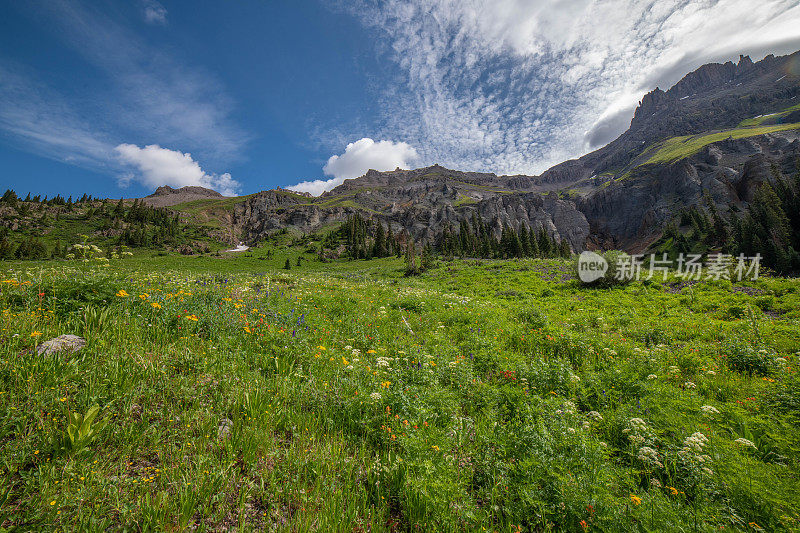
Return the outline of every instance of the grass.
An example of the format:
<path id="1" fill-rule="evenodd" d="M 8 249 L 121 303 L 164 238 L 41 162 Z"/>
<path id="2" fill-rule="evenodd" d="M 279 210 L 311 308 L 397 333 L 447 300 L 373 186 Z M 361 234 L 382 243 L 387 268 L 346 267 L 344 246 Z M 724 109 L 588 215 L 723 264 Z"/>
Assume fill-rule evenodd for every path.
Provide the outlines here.
<path id="1" fill-rule="evenodd" d="M 740 128 L 708 134 L 675 137 L 665 140 L 657 146 L 657 151 L 645 164 L 669 163 L 693 155 L 711 143 L 722 141 L 729 138 L 738 139 L 782 131 L 800 129 L 800 123 L 793 123 L 758 127 Z"/>
<path id="2" fill-rule="evenodd" d="M 777 117 L 782 117 L 796 110 L 800 110 L 800 104 L 795 105 L 782 111 L 751 118 L 741 121 L 738 126 L 741 127 L 746 127 L 759 126 L 768 120 Z"/>
<path id="3" fill-rule="evenodd" d="M 736 530 L 791 531 L 800 528 L 800 456 L 798 354 L 800 343 L 800 280 L 769 278 L 738 284 L 718 280 L 683 285 L 674 275 L 611 289 L 587 289 L 572 279 L 570 262 L 561 260 L 451 261 L 415 278 L 404 278 L 400 259 L 322 263 L 309 260 L 287 272 L 279 269 L 286 257 L 295 258 L 300 251 L 278 247 L 220 257 L 138 256 L 100 268 L 78 262 L 0 264 L 0 526 L 6 530 L 113 530 L 442 531 L 689 531 Z M 38 343 L 66 332 L 85 336 L 88 345 L 81 352 L 37 355 Z"/>

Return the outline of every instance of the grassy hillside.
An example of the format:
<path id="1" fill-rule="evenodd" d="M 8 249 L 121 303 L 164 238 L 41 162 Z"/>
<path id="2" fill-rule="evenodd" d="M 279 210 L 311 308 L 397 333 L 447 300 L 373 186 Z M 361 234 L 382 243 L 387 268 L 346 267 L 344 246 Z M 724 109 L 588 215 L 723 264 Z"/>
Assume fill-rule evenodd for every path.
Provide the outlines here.
<path id="1" fill-rule="evenodd" d="M 793 111 L 800 110 L 800 104 L 795 105 L 782 111 L 751 118 L 742 121 L 739 125 L 739 127 L 744 127 L 757 126 L 761 125 L 765 122 L 780 119 Z"/>
<path id="2" fill-rule="evenodd" d="M 658 143 L 652 148 L 655 152 L 645 164 L 669 163 L 693 155 L 701 150 L 707 145 L 730 138 L 738 139 L 756 136 L 781 131 L 800 129 L 800 123 L 739 128 L 707 134 L 674 137 Z"/>
<path id="3" fill-rule="evenodd" d="M 404 278 L 400 259 L 305 264 L 288 272 L 277 269 L 280 249 L 275 251 L 220 257 L 137 257 L 99 269 L 64 261 L 55 268 L 29 263 L 5 263 L 0 278 L 0 443 L 0 525 L 6 529 L 267 530 L 290 531 L 583 531 L 796 530 L 800 525 L 800 457 L 798 351 L 800 344 L 800 281 L 766 277 L 746 284 L 705 281 L 693 284 L 671 277 L 604 290 L 586 288 L 572 279 L 570 263 L 562 260 L 444 262 L 421 277 Z M 88 346 L 75 354 L 37 355 L 36 345 L 64 332 L 84 335 Z M 96 404 L 98 415 L 83 431 L 73 432 Z"/>

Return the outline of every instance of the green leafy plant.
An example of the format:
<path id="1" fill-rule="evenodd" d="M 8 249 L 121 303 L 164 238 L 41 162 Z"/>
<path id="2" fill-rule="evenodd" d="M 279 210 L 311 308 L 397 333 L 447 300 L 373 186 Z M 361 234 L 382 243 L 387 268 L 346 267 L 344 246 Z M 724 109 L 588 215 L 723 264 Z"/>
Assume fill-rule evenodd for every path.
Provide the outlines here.
<path id="1" fill-rule="evenodd" d="M 69 423 L 66 429 L 66 433 L 68 440 L 68 446 L 69 454 L 74 456 L 79 453 L 95 440 L 97 436 L 102 430 L 106 426 L 106 422 L 93 423 L 100 410 L 99 405 L 95 404 L 89 408 L 85 414 L 81 414 L 77 412 L 71 412 Z"/>

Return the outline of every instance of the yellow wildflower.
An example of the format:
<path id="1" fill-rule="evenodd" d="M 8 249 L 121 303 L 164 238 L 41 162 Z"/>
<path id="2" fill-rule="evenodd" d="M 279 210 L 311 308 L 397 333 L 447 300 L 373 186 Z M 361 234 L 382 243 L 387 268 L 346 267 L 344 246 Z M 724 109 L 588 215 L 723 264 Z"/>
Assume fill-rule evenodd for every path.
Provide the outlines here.
<path id="1" fill-rule="evenodd" d="M 125 291 L 126 290 L 121 289 L 116 293 L 117 298 L 118 297 L 126 297 L 130 295 Z"/>
<path id="2" fill-rule="evenodd" d="M 638 506 L 641 502 L 642 501 L 641 498 L 635 495 L 631 494 L 630 497 L 630 498 L 633 503 L 634 504 Z"/>
<path id="3" fill-rule="evenodd" d="M 155 302 L 151 302 L 151 306 L 154 308 L 159 309 L 161 308 L 161 305 L 159 303 Z"/>
<path id="4" fill-rule="evenodd" d="M 37 337 L 41 335 L 41 332 L 37 331 L 33 331 L 30 336 L 33 337 Z"/>

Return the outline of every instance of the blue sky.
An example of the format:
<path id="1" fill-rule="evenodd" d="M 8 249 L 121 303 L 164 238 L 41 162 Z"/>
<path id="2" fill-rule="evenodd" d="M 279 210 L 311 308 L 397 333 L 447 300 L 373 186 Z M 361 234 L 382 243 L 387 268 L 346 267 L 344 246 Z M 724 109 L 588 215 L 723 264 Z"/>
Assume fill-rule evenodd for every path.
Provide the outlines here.
<path id="1" fill-rule="evenodd" d="M 148 194 L 158 185 L 205 185 L 229 194 L 245 194 L 283 185 L 317 194 L 371 168 L 385 170 L 435 164 L 466 170 L 535 174 L 560 161 L 586 153 L 623 132 L 641 95 L 658 85 L 666 87 L 704 62 L 729 60 L 749 52 L 755 61 L 768 53 L 785 53 L 800 49 L 800 7 L 795 0 L 660 0 L 550 0 L 328 0 L 192 2 L 144 0 L 93 2 L 76 0 L 0 1 L 0 185 L 25 193 L 130 197 Z"/>

